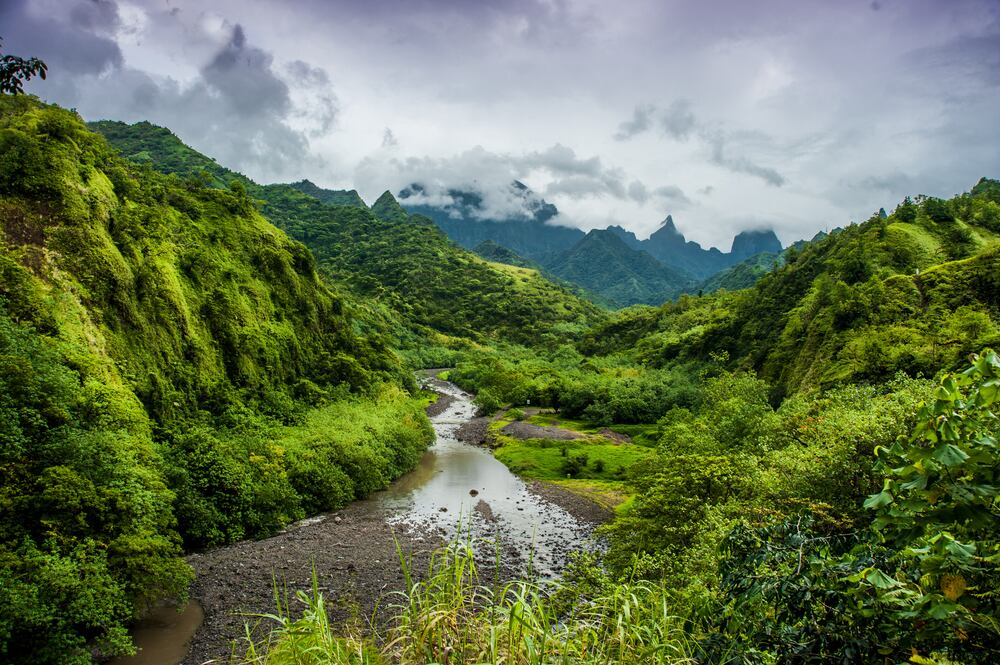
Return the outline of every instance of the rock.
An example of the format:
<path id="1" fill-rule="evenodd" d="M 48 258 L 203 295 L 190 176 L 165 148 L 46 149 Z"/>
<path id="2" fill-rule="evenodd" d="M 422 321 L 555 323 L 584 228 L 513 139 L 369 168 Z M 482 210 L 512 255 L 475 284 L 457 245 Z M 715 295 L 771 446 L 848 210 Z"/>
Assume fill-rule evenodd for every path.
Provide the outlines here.
<path id="1" fill-rule="evenodd" d="M 474 489 L 471 489 L 469 492 L 470 496 L 476 497 L 479 493 L 478 490 Z"/>
<path id="2" fill-rule="evenodd" d="M 448 512 L 448 508 L 443 506 L 439 508 L 439 512 Z"/>

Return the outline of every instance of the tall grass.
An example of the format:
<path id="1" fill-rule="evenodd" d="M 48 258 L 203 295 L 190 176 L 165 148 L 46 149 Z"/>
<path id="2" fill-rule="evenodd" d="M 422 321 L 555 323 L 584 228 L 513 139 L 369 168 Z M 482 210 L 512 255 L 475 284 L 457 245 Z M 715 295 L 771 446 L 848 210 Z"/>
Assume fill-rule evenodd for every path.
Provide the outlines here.
<path id="1" fill-rule="evenodd" d="M 495 576 L 488 585 L 482 583 L 471 543 L 455 543 L 434 553 L 425 578 L 415 582 L 410 561 L 400 556 L 407 590 L 399 593 L 395 616 L 386 632 L 375 639 L 337 635 L 326 618 L 322 595 L 314 584 L 312 595 L 299 593 L 307 608 L 301 619 L 291 620 L 286 607 L 270 618 L 276 625 L 266 640 L 255 644 L 247 632 L 250 647 L 241 663 L 318 663 L 423 665 L 429 663 L 444 665 L 535 665 L 637 663 L 660 665 L 694 662 L 695 640 L 684 629 L 684 620 L 672 614 L 669 591 L 660 585 L 642 582 L 616 585 L 593 597 L 584 597 L 568 586 L 553 582 L 538 584 L 524 580 L 500 584 Z"/>
<path id="2" fill-rule="evenodd" d="M 314 569 L 311 593 L 296 591 L 296 599 L 306 607 L 299 619 L 293 619 L 289 606 L 287 593 L 281 594 L 275 581 L 274 594 L 277 613 L 256 615 L 257 620 L 272 623 L 273 627 L 262 640 L 257 637 L 255 627 L 247 624 L 245 639 L 247 646 L 243 657 L 234 657 L 231 662 L 249 665 L 381 665 L 380 653 L 369 641 L 355 635 L 339 636 L 329 622 L 324 598 L 318 587 L 318 580 Z"/>

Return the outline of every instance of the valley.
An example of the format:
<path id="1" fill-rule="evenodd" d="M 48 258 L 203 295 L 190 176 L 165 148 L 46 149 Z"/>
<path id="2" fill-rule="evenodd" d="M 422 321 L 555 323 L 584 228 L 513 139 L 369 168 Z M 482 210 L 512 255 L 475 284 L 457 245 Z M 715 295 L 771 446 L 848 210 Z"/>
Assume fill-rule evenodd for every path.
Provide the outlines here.
<path id="1" fill-rule="evenodd" d="M 324 68 L 274 58 L 227 15 L 106 2 L 75 4 L 64 18 L 26 2 L 0 8 L 0 21 L 56 21 L 46 50 L 81 39 L 80 63 L 52 67 L 55 104 L 32 94 L 50 72 L 45 62 L 7 54 L 0 58 L 0 662 L 16 665 L 286 665 L 517 665 L 894 663 L 980 665 L 1000 658 L 1000 182 L 971 147 L 914 166 L 905 150 L 829 146 L 903 120 L 778 138 L 728 124 L 753 113 L 712 116 L 687 99 L 641 104 L 587 156 L 554 139 L 549 148 L 510 149 L 545 133 L 519 116 L 546 87 L 519 87 L 559 58 L 510 60 L 502 74 L 520 96 L 467 127 L 462 98 L 492 81 L 458 82 L 463 59 L 452 57 L 440 83 L 413 69 L 383 70 L 365 84 L 373 97 L 340 102 Z M 427 3 L 401 35 L 376 34 L 385 61 L 470 11 Z M 164 72 L 196 51 L 204 61 L 178 80 L 134 65 L 175 22 L 189 21 Z M 575 111 L 559 116 L 555 134 L 605 122 L 611 95 L 552 95 Z M 797 79 L 776 66 L 735 104 L 774 114 Z M 554 28 L 522 17 L 481 38 L 484 45 L 559 40 Z M 412 77 L 429 91 L 386 127 L 376 110 Z M 99 108 L 80 80 L 95 86 L 119 85 L 124 121 L 70 107 Z M 452 157 L 410 155 L 408 146 L 450 142 L 470 143 Z M 344 7 L 336 19 L 360 35 L 393 17 L 358 17 Z M 710 50 L 721 64 L 741 60 L 730 51 L 757 38 L 740 27 L 741 39 Z M 323 9 L 302 6 L 270 26 L 278 34 Z M 476 22 L 520 10 L 488 6 Z M 97 77 L 83 73 L 89 57 L 102 61 Z M 582 22 L 608 40 L 605 21 Z M 177 130 L 151 121 L 171 112 Z M 622 11 L 620 30 L 637 21 Z"/>

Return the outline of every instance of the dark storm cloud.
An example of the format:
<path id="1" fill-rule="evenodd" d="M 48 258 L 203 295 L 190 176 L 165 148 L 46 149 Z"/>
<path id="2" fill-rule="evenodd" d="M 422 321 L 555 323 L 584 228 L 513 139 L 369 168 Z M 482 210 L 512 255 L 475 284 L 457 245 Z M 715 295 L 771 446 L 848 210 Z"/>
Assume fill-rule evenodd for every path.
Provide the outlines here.
<path id="1" fill-rule="evenodd" d="M 270 52 L 251 44 L 241 23 L 231 24 L 227 38 L 198 69 L 196 78 L 182 83 L 170 77 L 159 77 L 125 65 L 115 34 L 122 25 L 118 6 L 109 0 L 87 0 L 74 4 L 67 13 L 35 13 L 24 0 L 17 0 L 0 8 L 0 36 L 17 35 L 9 43 L 10 51 L 38 56 L 49 64 L 49 81 L 32 89 L 61 104 L 76 107 L 87 119 L 106 118 L 131 121 L 146 120 L 169 127 L 188 143 L 233 168 L 263 180 L 303 176 L 322 165 L 310 152 L 307 136 L 328 132 L 336 120 L 338 107 L 326 70 L 296 59 L 279 71 Z M 157 29 L 184 39 L 210 43 L 211 35 L 195 36 L 198 24 L 178 11 L 156 13 Z M 302 97 L 297 105 L 292 94 Z"/>
<path id="2" fill-rule="evenodd" d="M 200 71 L 200 76 L 194 83 L 183 86 L 172 80 L 158 81 L 140 72 L 129 71 L 132 109 L 126 106 L 117 110 L 132 118 L 147 117 L 172 129 L 183 139 L 226 164 L 265 179 L 306 176 L 304 169 L 317 167 L 316 161 L 310 156 L 308 142 L 303 134 L 289 127 L 285 120 L 296 115 L 289 85 L 276 74 L 271 54 L 250 44 L 242 26 L 236 23 L 228 41 Z M 303 81 L 322 84 L 329 82 L 326 72 L 302 62 L 293 65 L 293 71 Z M 335 116 L 335 107 L 329 98 L 312 110 L 323 128 L 328 127 Z"/>
<path id="3" fill-rule="evenodd" d="M 249 46 L 242 26 L 238 24 L 234 27 L 231 39 L 201 71 L 204 86 L 218 94 L 218 98 L 226 105 L 221 111 L 245 117 L 277 116 L 282 117 L 289 111 L 291 104 L 288 86 L 272 72 L 273 57 L 263 50 Z"/>
<path id="4" fill-rule="evenodd" d="M 688 207 L 677 223 L 701 242 L 724 242 L 743 224 L 727 211 L 733 204 L 795 237 L 812 236 L 818 218 L 832 226 L 894 204 L 907 194 L 949 195 L 1000 171 L 995 139 L 1000 105 L 1000 3 L 995 0 L 859 0 L 803 3 L 799 0 L 709 3 L 644 0 L 609 4 L 590 0 L 296 0 L 293 4 L 279 0 L 121 0 L 0 0 L 0 32 L 11 52 L 42 57 L 50 64 L 50 79 L 28 89 L 94 118 L 146 119 L 171 127 L 185 140 L 229 165 L 262 179 L 310 176 L 331 186 L 358 186 L 368 198 L 422 175 L 445 194 L 449 187 L 489 190 L 487 205 L 499 210 L 524 205 L 510 190 L 511 178 L 522 178 L 561 207 L 568 222 L 587 227 L 613 220 L 635 225 L 658 222 L 662 208 Z M 329 169 L 317 172 L 316 154 L 327 156 Z"/>
<path id="5" fill-rule="evenodd" d="M 4 39 L 4 51 L 24 56 L 39 57 L 49 65 L 50 85 L 68 89 L 72 87 L 70 76 L 100 73 L 114 67 L 121 67 L 123 60 L 122 53 L 114 39 L 108 36 L 119 23 L 117 7 L 113 2 L 95 2 L 88 0 L 71 4 L 68 8 L 69 23 L 60 22 L 54 18 L 32 11 L 27 0 L 3 0 L 0 4 L 0 34 Z"/>

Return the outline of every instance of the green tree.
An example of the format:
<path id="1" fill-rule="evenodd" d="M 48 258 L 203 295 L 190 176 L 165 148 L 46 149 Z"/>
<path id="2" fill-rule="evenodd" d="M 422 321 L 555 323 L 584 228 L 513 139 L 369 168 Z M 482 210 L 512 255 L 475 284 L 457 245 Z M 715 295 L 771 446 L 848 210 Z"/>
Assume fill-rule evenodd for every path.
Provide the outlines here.
<path id="1" fill-rule="evenodd" d="M 47 73 L 47 65 L 42 61 L 34 57 L 26 59 L 10 54 L 3 54 L 0 50 L 0 94 L 19 94 L 23 92 L 23 82 L 37 76 L 44 80 Z M 0 47 L 2 47 L 2 38 L 0 38 Z"/>
<path id="2" fill-rule="evenodd" d="M 890 447 L 877 449 L 880 467 L 886 475 L 883 491 L 868 498 L 864 506 L 878 511 L 873 526 L 888 547 L 897 553 L 888 563 L 898 567 L 887 574 L 874 567 L 862 576 L 903 625 L 912 626 L 916 643 L 966 656 L 973 653 L 997 655 L 1000 642 L 1000 559 L 1000 449 L 996 440 L 1000 422 L 995 411 L 1000 398 L 1000 356 L 990 349 L 972 357 L 972 366 L 961 373 L 945 376 L 931 401 L 921 407 L 913 434 Z"/>

